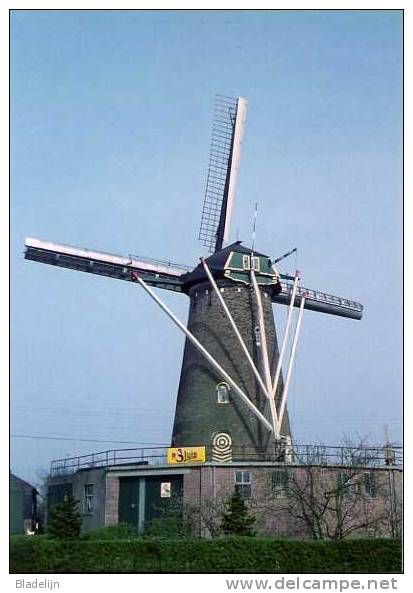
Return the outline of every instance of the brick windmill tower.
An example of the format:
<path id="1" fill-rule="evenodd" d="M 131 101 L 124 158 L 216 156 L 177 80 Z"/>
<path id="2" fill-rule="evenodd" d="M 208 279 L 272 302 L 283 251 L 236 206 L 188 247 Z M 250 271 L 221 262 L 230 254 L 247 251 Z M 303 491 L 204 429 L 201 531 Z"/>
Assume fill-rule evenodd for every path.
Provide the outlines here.
<path id="1" fill-rule="evenodd" d="M 353 301 L 301 287 L 298 273 L 294 276 L 281 275 L 275 266 L 284 256 L 276 259 L 245 246 L 239 241 L 228 245 L 231 220 L 247 105 L 243 98 L 216 97 L 208 176 L 199 236 L 210 253 L 194 270 L 169 263 L 130 256 L 119 256 L 30 238 L 26 239 L 26 259 L 138 283 L 186 336 L 172 437 L 172 446 L 207 446 L 209 459 L 226 462 L 235 459 L 262 459 L 292 440 L 286 406 L 293 363 L 304 309 L 355 319 L 361 319 L 363 306 Z M 188 295 L 190 300 L 188 322 L 184 324 L 171 312 L 153 288 L 172 290 Z M 278 347 L 272 307 L 274 302 L 288 306 L 288 314 L 282 344 Z M 281 371 L 287 348 L 294 308 L 299 308 L 284 382 Z"/>

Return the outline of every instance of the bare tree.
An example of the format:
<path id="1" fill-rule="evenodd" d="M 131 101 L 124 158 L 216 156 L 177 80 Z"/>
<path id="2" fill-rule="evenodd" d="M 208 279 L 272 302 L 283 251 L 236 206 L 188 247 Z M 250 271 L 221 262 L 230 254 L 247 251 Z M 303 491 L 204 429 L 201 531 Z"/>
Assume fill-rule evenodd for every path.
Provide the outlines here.
<path id="1" fill-rule="evenodd" d="M 389 521 L 387 472 L 374 467 L 377 462 L 377 450 L 365 446 L 362 442 L 355 445 L 347 441 L 337 450 L 339 458 L 332 461 L 327 448 L 321 445 L 307 447 L 305 451 L 296 452 L 294 466 L 286 466 L 282 498 L 272 489 L 273 509 L 278 516 L 286 514 L 314 539 L 342 539 L 356 533 L 371 534 L 392 534 L 392 529 Z"/>
<path id="2" fill-rule="evenodd" d="M 226 498 L 204 498 L 198 503 L 191 502 L 187 500 L 184 504 L 184 513 L 192 527 L 192 532 L 204 537 L 218 537 L 223 535 L 222 524 L 222 516 L 226 508 Z"/>

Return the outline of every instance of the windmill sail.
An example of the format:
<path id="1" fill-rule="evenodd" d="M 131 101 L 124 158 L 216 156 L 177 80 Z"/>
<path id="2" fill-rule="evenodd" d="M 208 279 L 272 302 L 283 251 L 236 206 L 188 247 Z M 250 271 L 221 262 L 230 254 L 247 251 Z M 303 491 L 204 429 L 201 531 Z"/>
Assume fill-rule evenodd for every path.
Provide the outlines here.
<path id="1" fill-rule="evenodd" d="M 294 307 L 299 307 L 303 296 L 305 299 L 305 309 L 332 315 L 359 320 L 363 317 L 363 306 L 359 303 L 349 299 L 303 287 L 299 287 L 294 302 Z M 292 278 L 281 275 L 283 279 L 289 278 L 290 282 L 281 281 L 281 286 L 282 290 L 277 294 L 272 296 L 272 302 L 284 305 L 288 305 L 291 299 L 291 295 L 293 287 Z"/>
<path id="2" fill-rule="evenodd" d="M 60 244 L 53 243 L 31 238 L 26 238 L 26 244 L 25 259 L 76 270 L 128 281 L 135 281 L 133 273 L 137 273 L 150 285 L 159 288 L 181 292 L 181 276 L 187 273 L 189 268 L 182 267 L 166 262 L 133 256 L 123 256 Z"/>
<path id="3" fill-rule="evenodd" d="M 235 98 L 216 96 L 208 173 L 200 228 L 198 237 L 211 253 L 218 251 L 223 248 L 223 243 L 228 241 L 229 237 L 231 218 L 241 152 L 241 147 L 246 114 L 247 104 L 246 100 L 241 97 Z"/>

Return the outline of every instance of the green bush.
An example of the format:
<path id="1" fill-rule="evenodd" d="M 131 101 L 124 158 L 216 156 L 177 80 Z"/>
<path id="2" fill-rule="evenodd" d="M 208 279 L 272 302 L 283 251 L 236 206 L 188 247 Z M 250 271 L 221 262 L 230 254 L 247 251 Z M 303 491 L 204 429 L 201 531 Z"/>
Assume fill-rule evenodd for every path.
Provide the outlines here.
<path id="1" fill-rule="evenodd" d="M 140 537 L 139 531 L 136 527 L 127 523 L 119 523 L 119 524 L 104 527 L 88 532 L 82 534 L 81 537 L 82 540 L 114 540 L 131 539 L 135 538 Z"/>
<path id="2" fill-rule="evenodd" d="M 42 537 L 11 538 L 11 573 L 186 573 L 362 573 L 398 573 L 402 571 L 401 563 L 402 553 L 400 541 L 390 539 L 327 541 L 304 541 L 252 538 L 247 536 L 210 539 L 194 539 L 184 538 L 163 540 L 139 538 L 127 539 L 99 539 L 55 540 Z"/>
<path id="3" fill-rule="evenodd" d="M 255 535 L 252 527 L 256 520 L 255 517 L 249 515 L 249 513 L 244 498 L 235 492 L 232 496 L 227 504 L 227 510 L 223 513 L 222 520 L 222 530 L 227 535 L 240 535 L 251 536 Z"/>
<path id="4" fill-rule="evenodd" d="M 77 501 L 70 495 L 66 495 L 63 501 L 55 505 L 52 511 L 50 520 L 47 526 L 47 532 L 51 537 L 59 539 L 65 539 L 78 537 L 80 533 L 82 521 L 77 505 Z"/>
<path id="5" fill-rule="evenodd" d="M 152 518 L 145 526 L 145 536 L 162 539 L 190 538 L 192 534 L 191 526 L 190 522 L 186 521 L 181 515 L 166 515 L 164 516 Z"/>

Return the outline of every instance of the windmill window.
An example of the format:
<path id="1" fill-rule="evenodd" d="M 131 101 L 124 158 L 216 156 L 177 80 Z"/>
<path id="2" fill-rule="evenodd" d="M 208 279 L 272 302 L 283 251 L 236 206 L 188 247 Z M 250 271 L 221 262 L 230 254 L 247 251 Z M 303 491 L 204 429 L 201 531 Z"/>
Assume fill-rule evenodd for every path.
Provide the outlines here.
<path id="1" fill-rule="evenodd" d="M 220 404 L 230 403 L 230 392 L 231 388 L 230 387 L 227 383 L 223 382 L 222 382 L 217 385 L 216 389 L 217 395 L 217 402 Z"/>
<path id="2" fill-rule="evenodd" d="M 254 271 L 260 271 L 260 261 L 259 257 L 253 257 L 252 260 L 252 264 Z"/>
<path id="3" fill-rule="evenodd" d="M 261 336 L 260 329 L 257 325 L 254 329 L 255 338 L 255 342 L 257 346 L 261 346 Z"/>
<path id="4" fill-rule="evenodd" d="M 92 484 L 85 484 L 84 489 L 84 512 L 88 514 L 89 514 L 93 513 L 94 507 L 94 485 Z"/>
<path id="5" fill-rule="evenodd" d="M 250 268 L 250 256 L 246 255 L 244 255 L 243 258 L 243 269 L 245 270 L 249 270 Z"/>
<path id="6" fill-rule="evenodd" d="M 247 471 L 235 471 L 235 492 L 244 498 L 251 498 L 251 485 L 252 487 L 251 478 L 251 472 Z"/>

